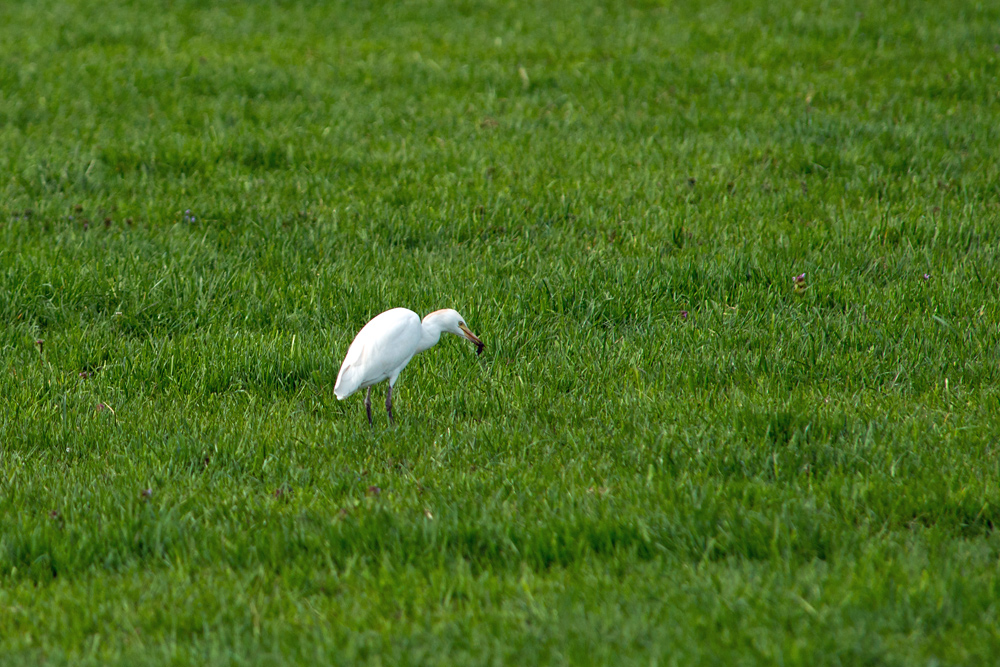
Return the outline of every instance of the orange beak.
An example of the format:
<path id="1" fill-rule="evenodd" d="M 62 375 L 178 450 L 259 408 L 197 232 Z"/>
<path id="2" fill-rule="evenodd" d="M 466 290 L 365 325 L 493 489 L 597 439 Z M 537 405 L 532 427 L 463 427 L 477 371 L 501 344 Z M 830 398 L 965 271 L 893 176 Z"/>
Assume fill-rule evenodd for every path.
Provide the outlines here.
<path id="1" fill-rule="evenodd" d="M 477 346 L 477 355 L 481 353 L 484 347 L 484 343 L 466 326 L 464 324 L 460 324 L 459 327 L 465 336 Z"/>

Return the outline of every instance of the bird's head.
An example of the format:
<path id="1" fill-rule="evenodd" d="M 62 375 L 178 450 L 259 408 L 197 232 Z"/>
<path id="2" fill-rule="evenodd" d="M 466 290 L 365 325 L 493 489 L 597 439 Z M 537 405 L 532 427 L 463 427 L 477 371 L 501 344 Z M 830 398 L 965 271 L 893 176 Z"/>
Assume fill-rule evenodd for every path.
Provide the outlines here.
<path id="1" fill-rule="evenodd" d="M 442 309 L 431 313 L 424 318 L 425 323 L 433 322 L 441 331 L 445 331 L 467 339 L 474 343 L 477 347 L 477 354 L 481 354 L 484 344 L 468 327 L 463 317 L 455 309 Z"/>

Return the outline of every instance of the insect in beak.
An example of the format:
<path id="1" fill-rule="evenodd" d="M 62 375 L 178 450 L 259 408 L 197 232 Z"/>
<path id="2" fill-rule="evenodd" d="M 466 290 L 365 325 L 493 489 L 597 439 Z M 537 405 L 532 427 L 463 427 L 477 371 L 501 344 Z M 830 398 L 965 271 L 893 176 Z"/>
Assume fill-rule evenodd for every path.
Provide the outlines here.
<path id="1" fill-rule="evenodd" d="M 465 336 L 477 346 L 477 355 L 481 354 L 484 347 L 484 343 L 464 324 L 460 324 L 459 327 Z"/>

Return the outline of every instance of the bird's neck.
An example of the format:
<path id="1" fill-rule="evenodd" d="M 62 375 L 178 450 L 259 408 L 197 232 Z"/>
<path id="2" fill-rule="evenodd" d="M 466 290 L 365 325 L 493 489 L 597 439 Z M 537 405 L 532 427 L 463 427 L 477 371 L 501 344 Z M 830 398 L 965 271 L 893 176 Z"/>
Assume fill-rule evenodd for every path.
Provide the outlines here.
<path id="1" fill-rule="evenodd" d="M 442 330 L 432 320 L 422 322 L 422 330 L 421 339 L 417 347 L 415 354 L 424 351 L 437 344 L 439 341 Z"/>

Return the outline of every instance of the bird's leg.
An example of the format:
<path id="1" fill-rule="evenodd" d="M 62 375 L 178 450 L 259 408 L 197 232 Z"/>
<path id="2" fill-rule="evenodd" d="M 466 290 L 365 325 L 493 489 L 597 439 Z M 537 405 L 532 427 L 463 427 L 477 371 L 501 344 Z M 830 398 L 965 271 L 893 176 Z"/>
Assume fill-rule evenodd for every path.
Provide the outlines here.
<path id="1" fill-rule="evenodd" d="M 371 401 L 370 396 L 371 392 L 371 388 L 369 385 L 365 398 L 365 404 L 369 423 L 370 427 L 373 424 L 371 406 Z"/>
<path id="2" fill-rule="evenodd" d="M 387 392 L 386 403 L 386 407 L 388 415 L 389 422 L 394 425 L 394 421 L 392 411 L 392 386 L 390 385 Z"/>

